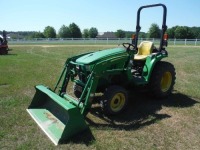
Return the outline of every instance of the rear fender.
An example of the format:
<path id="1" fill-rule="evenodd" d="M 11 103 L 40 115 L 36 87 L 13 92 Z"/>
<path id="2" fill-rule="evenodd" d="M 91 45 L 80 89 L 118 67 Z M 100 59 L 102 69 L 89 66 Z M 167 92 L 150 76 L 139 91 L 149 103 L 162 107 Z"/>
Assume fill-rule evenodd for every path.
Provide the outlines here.
<path id="1" fill-rule="evenodd" d="M 147 57 L 146 60 L 145 64 L 143 68 L 142 76 L 143 76 L 146 82 L 149 82 L 151 75 L 151 74 L 156 63 L 162 59 L 168 56 L 166 54 L 158 53 L 157 54 L 153 54 Z"/>

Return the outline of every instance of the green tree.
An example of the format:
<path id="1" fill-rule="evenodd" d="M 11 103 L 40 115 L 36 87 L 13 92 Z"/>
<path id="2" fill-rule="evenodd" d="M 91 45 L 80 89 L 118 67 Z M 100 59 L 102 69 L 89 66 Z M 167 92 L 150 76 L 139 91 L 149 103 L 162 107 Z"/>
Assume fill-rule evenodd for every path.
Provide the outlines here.
<path id="1" fill-rule="evenodd" d="M 117 30 L 115 34 L 117 38 L 124 38 L 126 36 L 126 32 L 120 29 L 118 30 Z"/>
<path id="2" fill-rule="evenodd" d="M 139 38 L 146 38 L 146 33 L 144 32 L 140 32 L 139 34 Z"/>
<path id="3" fill-rule="evenodd" d="M 200 32 L 199 35 L 195 38 L 200 39 Z"/>
<path id="4" fill-rule="evenodd" d="M 186 28 L 182 26 L 178 26 L 175 31 L 175 38 L 179 39 L 183 39 L 186 38 L 187 34 L 187 32 Z"/>
<path id="5" fill-rule="evenodd" d="M 187 37 L 185 38 L 189 39 L 193 39 L 196 38 L 196 37 L 191 28 L 190 27 L 186 27 L 187 31 Z"/>
<path id="6" fill-rule="evenodd" d="M 60 38 L 70 38 L 71 37 L 71 33 L 69 28 L 66 26 L 64 25 L 63 24 L 59 30 L 58 34 Z"/>
<path id="7" fill-rule="evenodd" d="M 148 37 L 151 38 L 160 38 L 160 30 L 158 25 L 154 23 L 152 24 L 151 25 L 148 32 Z"/>
<path id="8" fill-rule="evenodd" d="M 97 34 L 98 36 L 98 32 L 97 28 L 93 27 L 91 27 L 89 31 L 89 37 L 92 38 L 96 38 Z"/>
<path id="9" fill-rule="evenodd" d="M 74 23 L 71 23 L 69 26 L 70 31 L 71 33 L 71 37 L 74 38 L 81 38 L 82 36 L 80 28 Z"/>
<path id="10" fill-rule="evenodd" d="M 31 36 L 31 38 L 45 38 L 44 34 L 40 32 L 34 32 Z"/>
<path id="11" fill-rule="evenodd" d="M 48 27 L 45 27 L 44 32 L 44 36 L 47 38 L 56 38 L 56 32 L 54 28 L 50 26 L 46 26 Z"/>
<path id="12" fill-rule="evenodd" d="M 173 26 L 175 27 L 169 28 L 167 29 L 167 33 L 170 39 L 171 38 L 175 38 L 175 31 L 178 26 Z"/>
<path id="13" fill-rule="evenodd" d="M 191 28 L 184 26 L 178 26 L 175 31 L 175 38 L 180 39 L 186 39 L 187 38 L 188 39 L 195 38 L 195 36 L 192 31 Z"/>
<path id="14" fill-rule="evenodd" d="M 85 38 L 89 38 L 89 29 L 84 29 L 83 32 L 83 37 Z"/>
<path id="15" fill-rule="evenodd" d="M 134 33 L 135 35 L 135 32 L 130 31 L 126 31 L 125 34 L 126 39 L 127 38 L 131 38 Z"/>
<path id="16" fill-rule="evenodd" d="M 199 36 L 200 32 L 200 27 L 191 27 L 191 30 L 194 36 L 194 38 L 197 38 Z"/>

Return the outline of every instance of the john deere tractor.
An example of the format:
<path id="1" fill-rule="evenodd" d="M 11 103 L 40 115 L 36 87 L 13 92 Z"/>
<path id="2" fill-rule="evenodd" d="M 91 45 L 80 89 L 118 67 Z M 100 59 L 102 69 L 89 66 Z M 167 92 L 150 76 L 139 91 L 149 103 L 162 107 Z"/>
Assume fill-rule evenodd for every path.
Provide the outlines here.
<path id="1" fill-rule="evenodd" d="M 6 36 L 6 31 L 3 31 L 3 36 L 0 35 L 0 55 L 4 55 L 8 54 L 8 48 Z"/>
<path id="2" fill-rule="evenodd" d="M 162 4 L 151 5 L 143 6 L 138 9 L 137 16 L 136 33 L 133 37 L 132 43 L 123 43 L 121 47 L 91 52 L 68 58 L 65 63 L 64 68 L 58 81 L 53 89 L 42 85 L 35 85 L 36 93 L 30 105 L 27 110 L 28 112 L 41 128 L 56 145 L 62 141 L 84 130 L 88 127 L 84 119 L 89 111 L 93 102 L 97 95 L 102 95 L 98 99 L 103 111 L 109 115 L 116 115 L 124 111 L 128 103 L 128 91 L 130 88 L 147 89 L 155 98 L 160 99 L 168 96 L 171 94 L 175 81 L 175 70 L 173 65 L 168 62 L 162 61 L 163 58 L 168 57 L 168 53 L 166 49 L 167 45 L 167 36 L 165 32 L 167 28 L 166 23 L 167 7 Z M 153 42 L 149 41 L 142 41 L 138 46 L 138 38 L 141 27 L 140 26 L 140 13 L 143 8 L 157 7 L 163 7 L 163 18 L 161 35 L 159 47 L 155 47 Z M 67 91 L 69 81 L 75 83 L 73 88 L 75 96 L 71 96 Z"/>

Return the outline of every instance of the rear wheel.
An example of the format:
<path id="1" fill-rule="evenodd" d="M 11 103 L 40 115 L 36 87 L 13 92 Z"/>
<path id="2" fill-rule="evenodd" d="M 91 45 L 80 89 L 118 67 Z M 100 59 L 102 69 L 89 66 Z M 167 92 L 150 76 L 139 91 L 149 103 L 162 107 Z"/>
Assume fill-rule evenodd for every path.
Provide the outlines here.
<path id="1" fill-rule="evenodd" d="M 0 47 L 0 55 L 7 55 L 8 53 L 8 51 L 6 47 L 2 47 L 1 49 Z"/>
<path id="2" fill-rule="evenodd" d="M 7 49 L 5 47 L 1 47 L 3 48 L 0 48 L 0 55 L 6 55 L 7 53 Z"/>
<path id="3" fill-rule="evenodd" d="M 166 97 L 170 95 L 173 89 L 175 82 L 176 77 L 174 76 L 176 75 L 174 66 L 171 63 L 167 62 L 157 62 L 157 63 L 154 68 L 152 73 L 149 86 L 150 90 L 154 97 L 161 98 L 162 98 Z"/>
<path id="4" fill-rule="evenodd" d="M 123 88 L 119 86 L 110 86 L 109 89 L 108 87 L 104 93 L 103 100 L 101 100 L 101 106 L 103 110 L 106 114 L 115 115 L 120 113 L 124 110 L 127 105 L 128 101 L 128 96 L 127 91 Z"/>

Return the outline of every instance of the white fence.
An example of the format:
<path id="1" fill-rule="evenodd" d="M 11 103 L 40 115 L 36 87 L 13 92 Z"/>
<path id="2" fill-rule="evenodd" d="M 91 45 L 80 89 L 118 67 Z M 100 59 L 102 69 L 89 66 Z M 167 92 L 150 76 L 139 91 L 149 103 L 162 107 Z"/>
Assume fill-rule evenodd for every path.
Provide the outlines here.
<path id="1" fill-rule="evenodd" d="M 131 43 L 131 38 L 36 38 L 34 39 L 10 39 L 7 41 L 11 44 L 35 44 L 51 44 L 49 43 L 55 44 L 53 43 L 62 44 L 119 44 L 124 43 L 126 42 Z M 169 45 L 187 45 L 200 46 L 200 39 L 169 39 L 168 42 Z M 159 39 L 151 38 L 140 38 L 138 42 L 140 43 L 142 41 L 152 41 L 156 44 L 159 45 L 160 40 Z"/>

